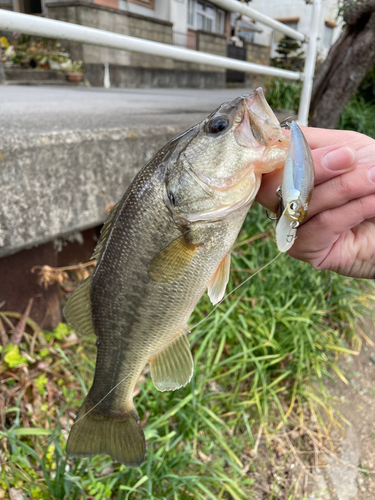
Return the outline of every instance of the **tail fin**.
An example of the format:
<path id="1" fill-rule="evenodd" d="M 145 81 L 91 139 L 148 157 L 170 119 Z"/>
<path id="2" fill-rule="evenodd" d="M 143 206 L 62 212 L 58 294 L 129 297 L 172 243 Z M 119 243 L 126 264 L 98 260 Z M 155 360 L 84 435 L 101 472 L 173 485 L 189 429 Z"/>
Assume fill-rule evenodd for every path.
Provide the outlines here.
<path id="1" fill-rule="evenodd" d="M 67 455 L 78 457 L 90 457 L 99 454 L 108 454 L 115 460 L 129 467 L 137 467 L 143 462 L 145 455 L 145 439 L 143 431 L 140 425 L 139 417 L 135 409 L 128 412 L 120 416 L 103 415 L 94 410 L 90 411 L 94 405 L 88 398 L 86 398 L 71 429 L 67 443 L 66 449 Z"/>

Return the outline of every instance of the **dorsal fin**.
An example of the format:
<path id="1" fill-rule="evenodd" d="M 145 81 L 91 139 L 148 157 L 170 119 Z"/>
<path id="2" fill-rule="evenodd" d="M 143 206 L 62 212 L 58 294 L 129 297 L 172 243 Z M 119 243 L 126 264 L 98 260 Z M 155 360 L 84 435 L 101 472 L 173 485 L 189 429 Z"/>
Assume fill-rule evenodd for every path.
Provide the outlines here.
<path id="1" fill-rule="evenodd" d="M 93 259 L 99 260 L 106 241 L 109 235 L 112 225 L 114 219 L 118 208 L 120 203 L 116 203 L 112 208 L 108 214 L 107 218 L 104 223 L 100 233 L 100 237 L 92 255 L 90 260 L 95 260 Z"/>
<path id="2" fill-rule="evenodd" d="M 64 316 L 74 329 L 82 335 L 87 335 L 95 333 L 91 318 L 90 297 L 90 290 L 92 278 L 92 274 L 82 282 L 82 283 L 70 296 L 64 309 Z"/>

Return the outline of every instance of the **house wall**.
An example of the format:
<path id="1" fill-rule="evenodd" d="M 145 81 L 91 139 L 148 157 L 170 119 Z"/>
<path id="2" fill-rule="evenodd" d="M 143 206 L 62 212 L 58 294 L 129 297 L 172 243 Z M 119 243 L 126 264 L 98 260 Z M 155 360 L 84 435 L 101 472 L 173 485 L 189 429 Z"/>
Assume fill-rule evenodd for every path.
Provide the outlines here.
<path id="1" fill-rule="evenodd" d="M 109 63 L 111 80 L 116 86 L 133 87 L 161 86 L 165 87 L 188 86 L 202 88 L 225 87 L 225 70 L 206 65 L 181 62 L 166 58 L 131 52 L 100 47 L 84 44 L 64 41 L 62 44 L 75 60 L 82 60 L 85 64 L 89 81 L 94 85 L 102 85 L 104 72 L 103 63 Z M 63 2 L 48 2 L 48 14 L 50 18 L 123 34 L 173 45 L 173 26 L 171 22 L 106 7 L 85 1 Z M 224 56 L 226 55 L 226 36 L 204 32 L 196 32 L 198 50 Z M 173 75 L 177 70 L 181 75 Z"/>
<path id="2" fill-rule="evenodd" d="M 268 66 L 270 61 L 271 47 L 254 43 L 245 44 L 247 51 L 247 61 L 250 62 Z M 266 78 L 268 77 L 252 74 L 248 74 L 248 83 L 252 88 L 263 87 L 265 86 Z"/>
<path id="3" fill-rule="evenodd" d="M 313 6 L 300 0 L 268 0 L 252 0 L 251 7 L 262 13 L 278 20 L 299 17 L 298 27 L 298 31 L 309 36 Z M 326 21 L 335 22 L 337 14 L 337 0 L 325 0 L 322 4 L 323 11 L 319 34 L 318 45 L 318 50 L 323 58 L 327 53 L 330 47 L 325 47 L 323 41 L 324 39 L 323 34 Z M 270 45 L 272 40 L 272 29 L 258 23 L 256 24 L 262 28 L 263 33 L 256 33 L 254 40 L 257 44 Z M 340 34 L 342 23 L 338 21 L 338 26 L 333 30 L 332 45 Z M 274 46 L 271 54 L 272 58 L 275 55 Z"/>
<path id="4" fill-rule="evenodd" d="M 172 23 L 125 12 L 110 8 L 86 2 L 56 2 L 47 4 L 49 18 L 73 23 L 122 34 L 169 44 L 173 43 Z M 150 67 L 160 67 L 165 68 L 169 67 L 169 60 L 147 55 L 77 43 L 64 41 L 63 44 L 71 54 L 73 59 L 82 60 L 86 63 L 105 63 L 131 66 Z"/>

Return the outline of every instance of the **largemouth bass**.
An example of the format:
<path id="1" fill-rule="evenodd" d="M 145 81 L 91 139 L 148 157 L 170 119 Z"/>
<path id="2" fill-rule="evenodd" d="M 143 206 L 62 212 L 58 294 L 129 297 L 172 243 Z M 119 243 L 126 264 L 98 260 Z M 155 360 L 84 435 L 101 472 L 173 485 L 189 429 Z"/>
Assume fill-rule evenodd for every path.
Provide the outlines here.
<path id="1" fill-rule="evenodd" d="M 187 337 L 187 322 L 196 304 L 207 289 L 212 303 L 218 303 L 224 295 L 230 272 L 230 253 L 248 210 L 259 189 L 262 174 L 284 166 L 289 141 L 283 135 L 278 121 L 265 99 L 262 88 L 222 105 L 203 121 L 164 146 L 137 175 L 122 199 L 113 209 L 104 225 L 93 258 L 98 259 L 95 271 L 70 297 L 65 309 L 66 318 L 80 334 L 93 333 L 97 335 L 97 357 L 94 381 L 73 425 L 67 443 L 67 455 L 85 457 L 105 453 L 129 467 L 139 466 L 145 457 L 145 439 L 132 396 L 135 385 L 145 365 L 149 362 L 152 379 L 156 388 L 162 391 L 178 389 L 190 381 L 193 371 L 193 362 Z"/>

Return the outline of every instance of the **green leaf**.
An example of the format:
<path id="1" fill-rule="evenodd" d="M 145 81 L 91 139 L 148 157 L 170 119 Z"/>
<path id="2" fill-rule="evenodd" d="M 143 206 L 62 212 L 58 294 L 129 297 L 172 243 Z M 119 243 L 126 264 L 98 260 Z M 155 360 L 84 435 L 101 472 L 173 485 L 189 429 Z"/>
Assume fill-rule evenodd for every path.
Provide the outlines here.
<path id="1" fill-rule="evenodd" d="M 19 428 L 14 431 L 14 432 L 16 436 L 29 436 L 34 435 L 32 436 L 41 435 L 49 435 L 51 434 L 51 430 L 46 429 L 42 428 Z"/>
<path id="2" fill-rule="evenodd" d="M 4 352 L 4 360 L 7 364 L 9 368 L 17 367 L 28 362 L 26 358 L 21 356 L 18 345 L 13 345 L 12 343 L 8 343 L 5 347 Z"/>
<path id="3" fill-rule="evenodd" d="M 53 331 L 54 337 L 59 340 L 61 340 L 66 336 L 69 334 L 69 327 L 67 324 L 63 323 L 59 323 L 59 324 Z"/>
<path id="4" fill-rule="evenodd" d="M 36 386 L 40 394 L 43 395 L 45 394 L 46 386 L 48 379 L 44 374 L 42 374 L 34 380 Z"/>

